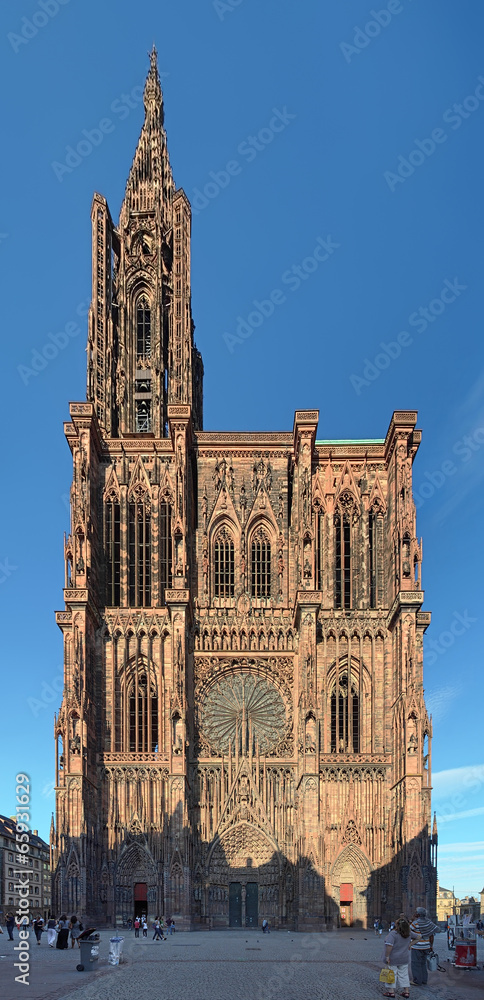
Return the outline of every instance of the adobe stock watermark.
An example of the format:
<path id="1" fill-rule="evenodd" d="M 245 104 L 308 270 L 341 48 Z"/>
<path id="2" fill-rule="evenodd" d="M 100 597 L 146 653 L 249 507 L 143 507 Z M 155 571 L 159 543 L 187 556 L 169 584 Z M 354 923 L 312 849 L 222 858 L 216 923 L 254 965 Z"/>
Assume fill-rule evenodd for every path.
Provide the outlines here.
<path id="1" fill-rule="evenodd" d="M 404 7 L 400 0 L 391 0 L 381 9 L 371 9 L 369 12 L 369 19 L 365 24 L 363 28 L 357 25 L 354 26 L 353 44 L 345 42 L 340 42 L 339 46 L 345 60 L 349 64 L 353 56 L 361 54 L 364 49 L 366 49 L 372 40 L 380 35 L 382 30 L 390 25 L 395 15 L 398 15 L 403 12 Z"/>
<path id="2" fill-rule="evenodd" d="M 17 366 L 17 370 L 24 385 L 28 385 L 29 381 L 32 377 L 37 377 L 39 373 L 47 368 L 48 364 L 53 360 L 82 332 L 78 323 L 71 320 L 65 324 L 64 328 L 57 333 L 48 333 L 46 342 L 40 349 L 34 348 L 31 353 L 30 366 L 24 365 Z M 83 301 L 76 307 L 76 316 L 87 317 L 89 310 L 89 304 Z"/>
<path id="3" fill-rule="evenodd" d="M 21 772 L 16 775 L 16 853 L 15 858 L 16 866 L 14 870 L 16 875 L 15 890 L 19 897 L 18 909 L 15 915 L 16 921 L 19 926 L 19 944 L 14 946 L 15 958 L 14 967 L 18 969 L 19 974 L 15 978 L 15 982 L 21 982 L 25 985 L 29 985 L 30 963 L 29 940 L 29 875 L 33 872 L 29 864 L 30 844 L 30 814 L 31 810 L 30 779 L 27 774 Z"/>
<path id="4" fill-rule="evenodd" d="M 399 155 L 396 171 L 385 171 L 383 176 L 391 192 L 394 193 L 398 185 L 403 184 L 420 167 L 431 157 L 438 147 L 446 142 L 449 137 L 446 131 L 438 126 L 431 131 L 430 137 L 422 139 L 414 139 L 414 144 L 417 148 L 410 151 L 406 157 Z M 469 95 L 460 103 L 455 103 L 443 112 L 442 119 L 454 131 L 458 130 L 464 121 L 470 117 L 480 106 L 484 99 L 484 77 L 479 76 L 477 85 L 473 93 Z"/>
<path id="5" fill-rule="evenodd" d="M 384 370 L 388 369 L 392 362 L 400 357 L 402 350 L 413 345 L 414 339 L 407 330 L 403 330 L 390 343 L 380 342 L 379 346 L 382 350 L 371 360 L 365 357 L 362 375 L 352 374 L 349 379 L 357 395 L 361 394 L 363 387 L 368 387 L 377 380 Z M 456 300 L 468 286 L 461 284 L 457 277 L 452 280 L 445 279 L 439 296 L 430 300 L 427 306 L 421 306 L 408 317 L 407 324 L 423 334 L 432 323 L 447 310 L 445 309 Z"/>
<path id="6" fill-rule="evenodd" d="M 233 13 L 243 2 L 243 0 L 212 0 L 212 5 L 219 18 L 220 21 L 223 21 L 227 13 Z"/>
<path id="7" fill-rule="evenodd" d="M 267 125 L 259 130 L 256 135 L 249 135 L 238 145 L 237 151 L 244 159 L 246 163 L 250 163 L 271 144 L 277 134 L 282 132 L 296 116 L 288 111 L 285 105 L 282 110 L 276 108 L 272 108 L 272 116 Z M 220 194 L 221 190 L 227 188 L 233 178 L 242 172 L 244 164 L 236 159 L 230 159 L 222 170 L 209 172 L 209 179 L 205 184 L 202 189 L 194 188 L 190 199 L 193 214 L 198 215 Z"/>
<path id="8" fill-rule="evenodd" d="M 9 561 L 9 557 L 5 557 L 0 563 L 0 584 L 4 584 L 19 567 L 11 565 Z"/>
<path id="9" fill-rule="evenodd" d="M 30 697 L 26 700 L 30 710 L 35 718 L 43 711 L 54 703 L 57 703 L 59 695 L 63 691 L 64 683 L 64 676 L 63 667 L 59 667 L 59 671 L 52 679 L 51 684 L 43 680 L 39 693 L 39 697 Z"/>
<path id="10" fill-rule="evenodd" d="M 286 303 L 287 295 L 279 288 L 274 288 L 269 294 L 268 298 L 253 301 L 254 310 L 250 312 L 246 318 L 239 315 L 236 320 L 235 334 L 224 332 L 222 336 L 230 353 L 234 353 L 235 345 L 241 344 L 251 336 L 255 329 L 262 326 L 265 321 L 273 315 L 276 307 Z M 289 287 L 291 292 L 297 291 L 301 286 L 318 268 L 321 263 L 327 261 L 340 244 L 333 241 L 332 236 L 327 236 L 325 240 L 318 236 L 312 255 L 304 258 L 300 264 L 294 264 L 282 273 L 281 283 Z"/>
<path id="11" fill-rule="evenodd" d="M 459 468 L 452 459 L 445 459 L 437 469 L 430 472 L 426 470 L 424 474 L 427 481 L 423 483 L 412 493 L 417 511 L 442 488 L 448 480 L 458 472 Z M 452 448 L 452 453 L 460 459 L 461 464 L 465 464 L 484 446 L 484 427 L 478 427 L 470 434 L 465 435 L 455 442 Z"/>
<path id="12" fill-rule="evenodd" d="M 81 137 L 74 146 L 69 144 L 65 147 L 66 155 L 63 161 L 55 160 L 50 163 L 56 177 L 61 183 L 66 174 L 71 174 L 103 141 L 105 136 L 114 132 L 117 124 L 112 118 L 102 117 L 95 128 L 81 130 Z M 129 93 L 123 93 L 112 101 L 109 110 L 115 115 L 119 121 L 123 121 L 128 117 L 132 110 L 136 109 L 143 101 L 144 83 L 134 86 Z M 165 72 L 159 72 L 160 80 L 166 78 L 169 74 Z"/>
<path id="13" fill-rule="evenodd" d="M 425 638 L 425 645 L 424 658 L 426 666 L 432 666 L 437 660 L 439 656 L 444 655 L 447 651 L 455 642 L 457 638 L 465 634 L 478 619 L 469 615 L 467 608 L 463 613 L 455 611 L 451 622 L 448 629 L 442 631 L 439 635 L 437 639 Z"/>
<path id="14" fill-rule="evenodd" d="M 7 34 L 7 38 L 13 50 L 16 54 L 20 51 L 21 47 L 29 43 L 58 14 L 59 10 L 68 4 L 71 0 L 38 0 L 37 9 L 29 18 L 23 15 L 20 29 L 20 33 L 10 32 Z"/>
<path id="15" fill-rule="evenodd" d="M 0 232 L 0 244 L 4 242 L 8 237 L 9 235 L 8 233 Z"/>

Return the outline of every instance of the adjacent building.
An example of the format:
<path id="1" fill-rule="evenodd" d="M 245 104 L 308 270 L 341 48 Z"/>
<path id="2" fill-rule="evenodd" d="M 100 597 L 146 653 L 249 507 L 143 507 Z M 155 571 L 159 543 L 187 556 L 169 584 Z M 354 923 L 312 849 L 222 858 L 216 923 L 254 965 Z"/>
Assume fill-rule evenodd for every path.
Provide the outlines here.
<path id="1" fill-rule="evenodd" d="M 138 911 L 175 917 L 178 927 L 256 926 L 265 917 L 277 928 L 320 929 L 333 923 L 361 924 L 424 904 L 435 915 L 437 830 L 431 830 L 431 724 L 424 704 L 422 642 L 431 615 L 422 609 L 421 550 L 412 495 L 412 466 L 421 438 L 414 410 L 396 411 L 380 439 L 326 440 L 315 409 L 296 410 L 292 429 L 246 433 L 203 430 L 202 357 L 195 346 L 190 287 L 191 210 L 186 194 L 174 184 L 167 149 L 162 95 L 154 50 L 144 93 L 145 118 L 117 224 L 102 194 L 95 194 L 92 206 L 93 290 L 89 319 L 87 399 L 72 404 L 65 432 L 72 453 L 71 530 L 65 544 L 65 606 L 56 616 L 64 637 L 65 694 L 55 723 L 56 755 L 55 904 L 58 911 L 81 912 L 94 922 L 120 922 Z"/>
<path id="2" fill-rule="evenodd" d="M 29 876 L 29 909 L 32 916 L 41 915 L 46 920 L 51 911 L 51 870 L 49 845 L 38 836 L 38 831 L 34 830 L 29 836 L 28 864 L 20 866 L 17 861 L 16 848 L 16 819 L 0 815 L 0 871 L 2 920 L 8 911 L 16 912 L 20 898 L 18 887 L 19 869 Z"/>

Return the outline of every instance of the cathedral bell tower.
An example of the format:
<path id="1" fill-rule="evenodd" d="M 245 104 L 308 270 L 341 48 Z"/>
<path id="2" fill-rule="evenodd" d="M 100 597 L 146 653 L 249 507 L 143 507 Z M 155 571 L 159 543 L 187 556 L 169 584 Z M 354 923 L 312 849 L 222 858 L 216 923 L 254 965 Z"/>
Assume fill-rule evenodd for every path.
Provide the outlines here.
<path id="1" fill-rule="evenodd" d="M 145 119 L 129 175 L 117 229 L 114 225 L 105 197 L 95 193 L 92 205 L 92 301 L 89 318 L 87 399 L 94 404 L 100 426 L 109 438 L 149 433 L 157 438 L 167 437 L 167 408 L 169 404 L 187 404 L 191 407 L 194 430 L 202 429 L 202 359 L 193 342 L 194 325 L 191 312 L 190 265 L 191 208 L 184 191 L 175 189 L 167 148 L 163 103 L 156 52 L 153 47 L 144 93 Z"/>

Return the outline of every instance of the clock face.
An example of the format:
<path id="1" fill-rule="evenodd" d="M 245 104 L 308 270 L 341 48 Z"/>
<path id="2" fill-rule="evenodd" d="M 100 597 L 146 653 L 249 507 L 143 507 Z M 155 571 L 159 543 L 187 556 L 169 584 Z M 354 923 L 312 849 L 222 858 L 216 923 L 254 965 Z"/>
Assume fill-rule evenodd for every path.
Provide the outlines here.
<path id="1" fill-rule="evenodd" d="M 234 753 L 236 738 L 246 751 L 252 738 L 253 749 L 258 747 L 263 754 L 273 749 L 285 737 L 286 713 L 283 698 L 275 686 L 264 678 L 240 671 L 223 677 L 211 686 L 204 699 L 201 711 L 201 728 L 205 737 L 217 752 L 228 755 L 230 745 Z"/>

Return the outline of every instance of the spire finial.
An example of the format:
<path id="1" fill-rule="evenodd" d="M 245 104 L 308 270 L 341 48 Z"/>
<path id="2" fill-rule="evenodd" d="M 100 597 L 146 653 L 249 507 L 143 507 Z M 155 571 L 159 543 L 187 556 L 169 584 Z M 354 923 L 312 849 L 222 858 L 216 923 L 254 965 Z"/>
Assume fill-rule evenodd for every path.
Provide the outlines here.
<path id="1" fill-rule="evenodd" d="M 162 125 L 164 120 L 163 101 L 163 97 L 158 69 L 157 52 L 154 42 L 152 48 L 149 54 L 150 62 L 150 68 L 147 77 L 144 92 L 144 104 L 147 115 L 154 112 L 159 112 Z"/>

